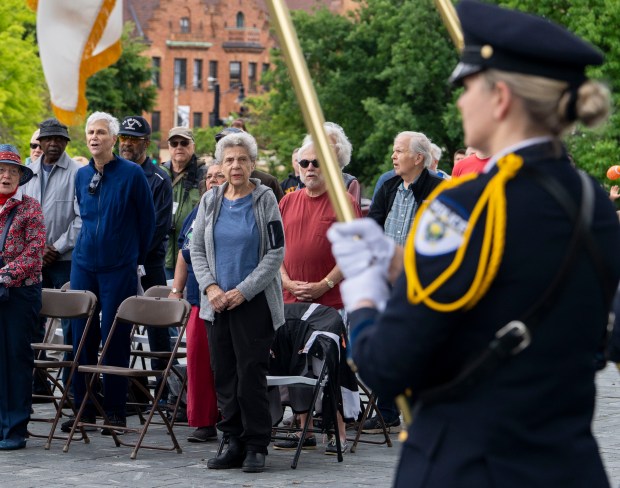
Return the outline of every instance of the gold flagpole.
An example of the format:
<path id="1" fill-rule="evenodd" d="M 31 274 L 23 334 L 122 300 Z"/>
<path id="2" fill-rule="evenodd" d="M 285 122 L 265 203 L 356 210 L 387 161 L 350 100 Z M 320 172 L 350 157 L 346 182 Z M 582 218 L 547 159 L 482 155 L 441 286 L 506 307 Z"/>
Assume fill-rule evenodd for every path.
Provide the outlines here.
<path id="1" fill-rule="evenodd" d="M 271 24 L 275 29 L 278 36 L 306 125 L 312 137 L 322 171 L 325 176 L 330 200 L 339 221 L 349 221 L 354 220 L 355 216 L 345 188 L 341 169 L 337 163 L 336 156 L 323 127 L 324 117 L 304 59 L 302 55 L 298 39 L 290 17 L 288 9 L 283 0 L 266 0 L 271 16 Z"/>
<path id="2" fill-rule="evenodd" d="M 453 4 L 451 0 L 434 0 L 436 7 L 439 11 L 443 22 L 446 27 L 453 42 L 458 51 L 462 51 L 464 45 L 464 41 L 461 26 Z"/>

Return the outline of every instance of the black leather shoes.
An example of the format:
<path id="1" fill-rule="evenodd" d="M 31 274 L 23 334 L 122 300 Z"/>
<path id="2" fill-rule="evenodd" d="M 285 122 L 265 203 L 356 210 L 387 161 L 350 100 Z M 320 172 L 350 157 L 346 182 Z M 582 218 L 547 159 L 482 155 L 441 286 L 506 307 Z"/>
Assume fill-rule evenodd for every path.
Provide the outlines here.
<path id="1" fill-rule="evenodd" d="M 265 454 L 253 451 L 247 451 L 245 458 L 242 465 L 242 471 L 249 473 L 259 473 L 264 471 L 265 465 Z"/>
<path id="2" fill-rule="evenodd" d="M 218 456 L 207 461 L 207 467 L 210 469 L 227 469 L 238 468 L 242 466 L 244 459 L 244 450 L 238 438 L 232 437 L 229 440 L 228 449 Z"/>

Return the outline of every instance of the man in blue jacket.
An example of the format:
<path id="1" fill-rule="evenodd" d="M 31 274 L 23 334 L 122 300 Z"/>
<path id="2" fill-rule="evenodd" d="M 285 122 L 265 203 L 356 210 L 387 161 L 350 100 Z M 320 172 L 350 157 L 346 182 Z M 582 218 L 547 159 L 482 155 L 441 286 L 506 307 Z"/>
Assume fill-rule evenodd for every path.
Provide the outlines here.
<path id="1" fill-rule="evenodd" d="M 123 118 L 119 132 L 119 154 L 125 159 L 140 165 L 147 179 L 153 198 L 156 220 L 155 230 L 144 265 L 145 275 L 141 277 L 141 285 L 145 291 L 153 286 L 167 284 L 164 266 L 166 252 L 165 247 L 172 222 L 172 210 L 173 204 L 171 179 L 165 171 L 152 163 L 151 159 L 147 155 L 150 142 L 151 128 L 149 123 L 141 116 L 133 115 Z M 150 351 L 171 351 L 170 335 L 167 329 L 147 327 Z M 168 361 L 155 358 L 152 362 L 152 369 L 164 370 Z"/>
<path id="2" fill-rule="evenodd" d="M 137 293 L 137 266 L 145 264 L 155 228 L 155 214 L 152 195 L 143 170 L 135 164 L 117 156 L 113 152 L 119 130 L 119 121 L 105 112 L 94 112 L 88 119 L 86 125 L 87 144 L 92 157 L 88 165 L 79 170 L 76 177 L 76 194 L 82 218 L 82 226 L 73 254 L 71 274 L 71 289 L 91 290 L 97 295 L 101 316 L 100 325 L 98 312 L 89 331 L 89 336 L 78 360 L 80 364 L 96 364 L 99 342 L 106 341 L 117 309 L 123 300 Z M 127 387 L 127 379 L 103 375 L 103 405 L 112 425 L 125 426 L 125 410 Z M 122 324 L 116 330 L 104 364 L 127 367 L 129 363 L 131 325 Z M 76 406 L 79 407 L 84 398 L 85 388 L 84 376 L 78 374 L 73 385 Z M 74 320 L 73 325 L 74 352 L 84 330 L 85 320 Z M 83 422 L 94 423 L 96 415 L 94 407 L 90 406 L 84 411 Z M 62 425 L 62 431 L 69 431 L 74 423 L 72 418 Z M 110 435 L 110 431 L 105 429 L 101 432 Z"/>

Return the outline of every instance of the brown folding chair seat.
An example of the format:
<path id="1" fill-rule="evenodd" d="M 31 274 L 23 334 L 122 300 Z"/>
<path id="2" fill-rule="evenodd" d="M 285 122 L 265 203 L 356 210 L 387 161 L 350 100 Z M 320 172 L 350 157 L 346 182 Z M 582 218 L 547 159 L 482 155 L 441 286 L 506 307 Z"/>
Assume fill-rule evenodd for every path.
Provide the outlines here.
<path id="1" fill-rule="evenodd" d="M 96 311 L 97 299 L 91 291 L 75 291 L 50 289 L 44 288 L 42 292 L 42 305 L 40 316 L 47 319 L 51 319 L 43 343 L 36 343 L 32 344 L 35 353 L 34 374 L 42 374 L 52 384 L 47 395 L 32 395 L 37 398 L 45 397 L 52 399 L 55 409 L 55 414 L 53 418 L 46 418 L 32 417 L 30 421 L 39 422 L 47 422 L 52 424 L 49 434 L 45 435 L 29 433 L 32 437 L 48 438 L 44 448 L 49 450 L 52 439 L 67 439 L 67 436 L 55 436 L 55 431 L 62 413 L 63 408 L 71 408 L 75 414 L 73 406 L 69 400 L 70 387 L 77 364 L 76 360 L 52 360 L 42 359 L 45 352 L 72 352 L 74 348 L 70 345 L 52 344 L 49 337 L 55 333 L 55 322 L 64 319 L 86 319 L 85 333 L 77 348 L 77 358 L 84 345 L 86 335 Z M 63 368 L 67 368 L 69 372 L 66 385 L 61 384 L 59 374 L 54 374 L 55 369 L 59 372 Z M 82 430 L 83 439 L 88 442 L 86 433 Z"/>
<path id="2" fill-rule="evenodd" d="M 85 425 L 100 427 L 109 429 L 117 447 L 123 445 L 134 448 L 129 458 L 135 459 L 138 451 L 141 447 L 159 450 L 174 450 L 178 453 L 182 452 L 164 408 L 158 404 L 167 379 L 171 373 L 173 363 L 183 338 L 192 307 L 186 300 L 180 299 L 154 298 L 141 296 L 133 296 L 123 301 L 118 309 L 107 340 L 104 346 L 97 365 L 80 365 L 77 371 L 85 375 L 86 387 L 86 394 L 76 418 L 81 419 L 89 399 L 104 421 L 103 426 L 75 421 L 63 451 L 67 452 L 76 429 Z M 152 327 L 178 327 L 179 333 L 172 351 L 169 355 L 165 370 L 153 370 L 135 369 L 130 367 L 108 366 L 103 364 L 113 336 L 119 323 L 136 325 L 147 324 Z M 144 424 L 137 428 L 110 425 L 108 417 L 97 397 L 95 385 L 100 374 L 116 375 L 126 377 L 133 385 L 147 397 L 152 405 Z M 172 443 L 172 447 L 164 447 L 157 445 L 143 445 L 143 440 L 156 411 L 166 427 Z M 155 376 L 163 378 L 154 396 L 141 383 L 140 378 Z M 115 430 L 138 433 L 138 440 L 134 443 L 121 441 Z"/>

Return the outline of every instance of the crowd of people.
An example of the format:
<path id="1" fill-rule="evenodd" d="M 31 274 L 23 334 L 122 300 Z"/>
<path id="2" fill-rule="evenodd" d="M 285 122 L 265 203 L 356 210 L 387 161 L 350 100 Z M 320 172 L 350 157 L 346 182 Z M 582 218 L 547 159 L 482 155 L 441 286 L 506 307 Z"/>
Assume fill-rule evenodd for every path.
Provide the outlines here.
<path id="1" fill-rule="evenodd" d="M 130 114 L 120 122 L 110 114 L 95 111 L 86 121 L 85 136 L 91 159 L 83 166 L 65 152 L 70 139 L 67 128 L 56 119 L 43 120 L 32 137 L 27 165 L 13 145 L 0 144 L 0 350 L 6 360 L 0 368 L 0 451 L 25 448 L 33 393 L 47 387 L 33 382 L 31 341 L 40 339 L 46 325 L 38 318 L 42 287 L 90 290 L 98 297 L 98 311 L 78 363 L 95 364 L 101 342 L 106 340 L 117 308 L 123 300 L 153 286 L 172 283 L 170 298 L 186 298 L 193 307 L 187 329 L 187 412 L 193 443 L 217 439 L 219 429 L 228 439 L 227 449 L 207 462 L 208 469 L 264 470 L 272 426 L 266 380 L 274 331 L 285 323 L 284 305 L 301 301 L 335 308 L 349 327 L 353 356 L 362 379 L 378 394 L 378 413 L 362 426 L 365 433 L 401 428 L 401 406 L 393 398 L 406 393 L 406 404 L 416 405 L 395 484 L 399 486 L 488 486 L 491 478 L 497 486 L 608 486 L 591 429 L 596 359 L 602 354 L 608 312 L 620 275 L 620 259 L 607 259 L 602 269 L 599 256 L 613 256 L 620 243 L 619 221 L 604 191 L 576 171 L 559 138 L 576 121 L 592 126 L 606 118 L 609 92 L 584 76 L 585 67 L 602 63 L 601 53 L 564 29 L 533 16 L 469 0 L 462 1 L 458 10 L 467 45 L 450 81 L 466 88 L 459 99 L 467 147 L 454 152 L 452 176 L 439 168 L 442 150 L 423 133 L 406 130 L 394 135 L 391 170 L 378 178 L 367 219 L 362 219 L 360 181 L 343 170 L 351 161 L 352 147 L 342 127 L 330 121 L 323 126 L 335 152 L 356 221 L 338 224 L 312 137 L 303 137 L 292 155 L 292 171 L 283 182 L 257 169 L 258 147 L 255 139 L 240 122 L 217 134 L 214 160 L 206 165 L 196 153 L 193 130 L 176 126 L 168 132 L 169 161 L 156 166 L 148 156 L 152 128 L 144 117 Z M 127 426 L 127 380 L 103 375 L 103 407 L 109 419 L 103 435 Z M 130 359 L 130 325 L 118 327 L 106 364 L 127 367 Z M 333 429 L 343 452 L 347 452 L 346 422 L 358 419 L 360 404 L 342 403 Z M 66 344 L 78 344 L 84 331 L 84 319 L 61 323 Z M 170 351 L 170 331 L 147 328 L 152 351 Z M 84 379 L 78 374 L 71 385 L 76 408 L 86 401 Z M 296 449 L 300 438 L 294 434 L 273 444 L 276 449 Z M 87 404 L 80 421 L 96 424 L 96 409 Z M 301 441 L 304 449 L 316 449 L 317 438 L 310 433 Z M 327 443 L 325 454 L 338 454 L 334 436 Z M 75 417 L 63 422 L 62 431 L 71 432 Z M 548 47 L 535 42 L 542 35 Z M 156 359 L 152 369 L 164 369 Z M 311 411 L 297 412 L 303 420 Z"/>

